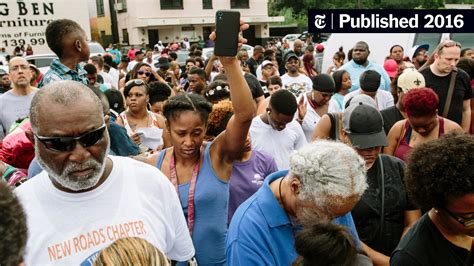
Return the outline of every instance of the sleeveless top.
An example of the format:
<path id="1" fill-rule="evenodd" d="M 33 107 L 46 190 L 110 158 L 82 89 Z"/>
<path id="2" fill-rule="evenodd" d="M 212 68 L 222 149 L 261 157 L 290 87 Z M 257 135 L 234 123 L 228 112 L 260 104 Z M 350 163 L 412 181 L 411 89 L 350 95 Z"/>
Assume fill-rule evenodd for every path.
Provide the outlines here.
<path id="1" fill-rule="evenodd" d="M 142 132 L 140 148 L 142 152 L 150 150 L 157 150 L 161 149 L 164 143 L 162 138 L 163 134 L 163 129 L 159 128 L 158 121 L 155 114 L 150 111 L 147 111 L 148 115 L 152 122 L 149 127 L 140 127 L 133 130 L 132 129 L 129 123 L 126 115 L 126 111 L 119 114 L 122 119 L 124 124 L 124 128 L 127 130 L 127 134 L 130 136 L 137 132 Z"/>
<path id="2" fill-rule="evenodd" d="M 213 143 L 211 142 L 207 144 L 204 154 L 204 158 L 198 173 L 195 190 L 194 225 L 192 235 L 192 239 L 195 250 L 195 255 L 198 265 L 226 265 L 225 244 L 225 240 L 227 232 L 227 222 L 229 194 L 229 183 L 219 178 L 213 170 L 210 155 L 210 147 Z M 188 206 L 188 194 L 190 186 L 190 182 L 178 185 L 180 202 L 187 222 Z M 160 152 L 156 167 L 160 170 L 166 150 Z"/>
<path id="3" fill-rule="evenodd" d="M 404 161 L 407 162 L 408 156 L 413 148 L 409 146 L 409 142 L 411 137 L 412 131 L 411 125 L 409 124 L 408 119 L 405 123 L 404 128 L 405 126 L 405 132 L 403 136 L 399 141 L 399 144 L 397 148 L 394 153 L 394 157 L 395 156 Z M 442 117 L 438 117 L 439 123 L 439 130 L 438 137 L 444 135 L 444 120 Z"/>

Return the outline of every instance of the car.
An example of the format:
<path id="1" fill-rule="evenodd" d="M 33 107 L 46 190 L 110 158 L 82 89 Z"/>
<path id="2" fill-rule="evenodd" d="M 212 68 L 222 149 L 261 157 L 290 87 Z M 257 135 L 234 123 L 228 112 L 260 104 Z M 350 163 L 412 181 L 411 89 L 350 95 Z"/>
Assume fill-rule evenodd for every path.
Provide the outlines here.
<path id="1" fill-rule="evenodd" d="M 34 55 L 25 56 L 25 59 L 31 64 L 35 65 L 41 72 L 41 73 L 45 74 L 50 68 L 51 63 L 53 60 L 58 58 L 56 54 L 32 54 Z"/>
<path id="2" fill-rule="evenodd" d="M 282 39 L 283 42 L 288 41 L 290 42 L 291 41 L 295 42 L 294 41 L 302 34 L 296 33 L 294 34 L 289 34 L 285 35 Z"/>
<path id="3" fill-rule="evenodd" d="M 50 66 L 50 65 L 53 60 L 58 58 L 56 54 L 32 54 L 34 55 L 25 56 L 25 59 L 31 64 L 33 64 L 38 67 L 39 70 L 44 74 L 49 70 Z M 106 53 L 104 49 L 99 43 L 93 42 L 89 42 L 90 57 L 98 55 L 102 55 Z"/>
<path id="4" fill-rule="evenodd" d="M 211 57 L 211 56 L 213 53 L 214 47 L 206 47 L 208 48 L 203 48 L 202 52 L 202 56 L 204 60 L 206 60 Z M 253 49 L 254 47 L 250 45 L 244 44 L 243 44 L 240 49 L 243 49 L 247 51 L 249 55 L 249 57 L 251 57 L 253 53 Z"/>
<path id="5" fill-rule="evenodd" d="M 102 55 L 106 53 L 106 52 L 100 43 L 94 42 L 90 42 L 88 43 L 90 52 L 90 56 Z"/>

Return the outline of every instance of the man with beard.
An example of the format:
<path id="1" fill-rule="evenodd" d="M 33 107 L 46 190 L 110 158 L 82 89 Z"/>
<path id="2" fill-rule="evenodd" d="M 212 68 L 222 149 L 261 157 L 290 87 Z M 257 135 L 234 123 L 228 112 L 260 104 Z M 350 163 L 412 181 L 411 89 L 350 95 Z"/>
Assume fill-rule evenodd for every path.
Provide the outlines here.
<path id="1" fill-rule="evenodd" d="M 352 85 L 349 91 L 352 92 L 360 87 L 359 82 L 359 78 L 364 71 L 368 70 L 374 70 L 381 75 L 380 89 L 390 92 L 390 78 L 382 66 L 374 63 L 368 60 L 368 57 L 370 53 L 369 47 L 367 43 L 363 41 L 359 41 L 354 45 L 352 52 L 352 59 L 346 63 L 340 68 L 337 70 L 345 70 L 349 72 L 352 83 Z"/>
<path id="2" fill-rule="evenodd" d="M 18 119 L 28 116 L 31 101 L 37 90 L 36 88 L 30 86 L 31 72 L 29 68 L 29 63 L 22 57 L 13 57 L 9 63 L 9 74 L 13 88 L 0 96 L 0 140 L 8 134 L 11 126 Z"/>
<path id="3" fill-rule="evenodd" d="M 329 222 L 336 217 L 334 223 L 347 226 L 358 247 L 361 247 L 350 211 L 363 193 L 367 186 L 363 159 L 353 149 L 344 144 L 322 140 L 308 144 L 291 155 L 289 170 L 276 172 L 266 177 L 263 186 L 251 197 L 238 208 L 231 222 L 226 241 L 226 252 L 228 265 L 289 265 L 298 257 L 294 245 L 296 233 L 301 230 L 302 226 L 310 226 L 316 222 Z"/>
<path id="4" fill-rule="evenodd" d="M 410 58 L 414 66 L 417 70 L 426 63 L 428 59 L 428 55 L 429 45 L 427 44 L 422 44 L 420 45 L 415 45 L 412 49 L 410 54 L 411 58 Z"/>
<path id="5" fill-rule="evenodd" d="M 8 73 L 2 69 L 0 69 L 0 95 L 6 92 L 11 89 L 11 82 Z"/>
<path id="6" fill-rule="evenodd" d="M 50 84 L 39 91 L 33 99 L 30 110 L 32 129 L 27 135 L 35 145 L 36 158 L 45 171 L 25 183 L 16 190 L 27 215 L 29 232 L 25 261 L 27 265 L 61 264 L 66 265 L 90 265 L 99 251 L 120 237 L 140 237 L 149 241 L 173 260 L 186 261 L 194 255 L 194 250 L 177 195 L 172 185 L 162 173 L 155 168 L 125 157 L 106 156 L 110 143 L 99 98 L 89 89 L 80 83 L 72 81 L 59 81 Z"/>
<path id="7" fill-rule="evenodd" d="M 463 70 L 455 67 L 460 58 L 461 46 L 459 43 L 452 40 L 447 40 L 438 45 L 433 55 L 434 61 L 430 66 L 420 69 L 420 73 L 424 76 L 426 83 L 426 87 L 433 89 L 439 97 L 438 115 L 443 116 L 445 106 L 449 97 L 448 92 L 453 71 L 457 72 L 456 74 L 448 112 L 446 118 L 447 118 L 457 123 L 462 127 L 464 131 L 469 132 L 471 124 L 471 110 L 470 101 L 472 97 L 471 83 L 469 75 Z"/>
<path id="8" fill-rule="evenodd" d="M 294 94 L 297 97 L 305 92 L 311 92 L 313 84 L 310 78 L 303 74 L 299 73 L 300 61 L 299 57 L 293 52 L 286 53 L 285 62 L 285 66 L 287 73 L 281 76 L 282 84 L 284 89 L 288 90 Z"/>

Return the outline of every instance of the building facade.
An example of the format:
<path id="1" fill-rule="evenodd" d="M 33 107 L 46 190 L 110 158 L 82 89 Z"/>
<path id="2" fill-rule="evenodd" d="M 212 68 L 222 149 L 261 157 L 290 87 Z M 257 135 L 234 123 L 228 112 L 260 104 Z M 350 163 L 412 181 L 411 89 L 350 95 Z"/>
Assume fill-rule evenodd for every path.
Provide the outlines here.
<path id="1" fill-rule="evenodd" d="M 97 31 L 102 43 L 106 45 L 106 40 L 113 40 L 114 23 L 117 37 L 119 43 L 127 45 L 139 45 L 146 44 L 151 47 L 159 41 L 166 43 L 175 41 L 180 42 L 186 37 L 192 42 L 206 41 L 214 26 L 216 11 L 222 9 L 239 11 L 243 20 L 251 26 L 244 34 L 250 45 L 260 44 L 265 39 L 269 37 L 269 22 L 283 22 L 285 17 L 268 17 L 268 0 L 96 0 L 97 20 L 96 19 Z"/>

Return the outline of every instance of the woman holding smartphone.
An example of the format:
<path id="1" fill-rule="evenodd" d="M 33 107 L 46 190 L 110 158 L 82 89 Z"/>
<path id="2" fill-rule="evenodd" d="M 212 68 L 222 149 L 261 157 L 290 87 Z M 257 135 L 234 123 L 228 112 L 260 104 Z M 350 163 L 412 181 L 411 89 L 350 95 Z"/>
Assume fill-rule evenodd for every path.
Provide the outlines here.
<path id="1" fill-rule="evenodd" d="M 170 133 L 172 147 L 150 158 L 150 163 L 154 165 L 170 178 L 178 193 L 183 210 L 193 242 L 196 251 L 195 256 L 199 265 L 225 265 L 225 239 L 227 231 L 227 222 L 229 194 L 229 182 L 234 161 L 241 152 L 247 137 L 251 122 L 256 110 L 249 88 L 243 76 L 238 59 L 234 56 L 219 57 L 228 78 L 234 113 L 227 125 L 226 130 L 211 142 L 204 142 L 209 113 L 213 110 L 211 104 L 202 96 L 195 94 L 182 94 L 169 98 L 162 111 L 167 119 L 167 127 Z M 248 24 L 241 24 L 240 30 L 248 29 Z M 214 39 L 216 33 L 212 33 L 210 37 Z"/>

